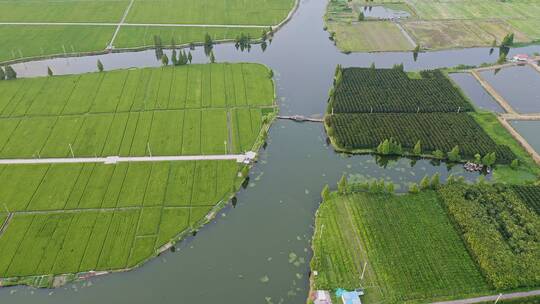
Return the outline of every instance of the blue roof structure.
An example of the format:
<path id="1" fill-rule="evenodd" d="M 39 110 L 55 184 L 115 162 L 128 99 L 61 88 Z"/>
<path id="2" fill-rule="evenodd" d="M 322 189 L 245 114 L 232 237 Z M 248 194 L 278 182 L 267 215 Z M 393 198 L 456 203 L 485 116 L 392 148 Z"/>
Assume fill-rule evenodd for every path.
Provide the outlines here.
<path id="1" fill-rule="evenodd" d="M 341 298 L 344 304 L 361 304 L 360 296 L 364 294 L 361 290 L 352 291 L 348 291 L 340 288 L 336 290 L 336 296 Z"/>

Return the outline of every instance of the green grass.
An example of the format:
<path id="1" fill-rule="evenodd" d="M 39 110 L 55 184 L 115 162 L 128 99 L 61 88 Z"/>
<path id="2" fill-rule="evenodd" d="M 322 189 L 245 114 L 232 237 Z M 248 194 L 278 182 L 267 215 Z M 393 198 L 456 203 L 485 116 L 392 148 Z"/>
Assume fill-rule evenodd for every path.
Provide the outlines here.
<path id="1" fill-rule="evenodd" d="M 314 288 L 332 290 L 339 288 L 365 288 L 365 295 L 362 300 L 369 303 L 409 303 L 426 302 L 437 299 L 464 297 L 488 290 L 488 287 L 440 204 L 436 193 L 430 190 L 416 195 L 404 195 L 361 193 L 343 195 L 333 192 L 330 199 L 321 204 L 316 217 L 316 229 L 313 242 L 314 256 L 311 263 L 312 269 L 318 273 L 314 277 Z M 367 266 L 363 279 L 360 279 L 365 262 Z"/>
<path id="2" fill-rule="evenodd" d="M 503 37 L 509 33 L 515 33 L 515 42 L 528 43 L 538 40 L 540 34 L 538 30 L 540 7 L 539 3 L 534 1 L 519 1 L 475 0 L 469 1 L 461 0 L 443 1 L 416 0 L 412 1 L 376 1 L 369 6 L 383 5 L 387 7 L 410 12 L 412 17 L 397 20 L 405 29 L 414 41 L 424 49 L 431 50 L 483 46 L 490 46 L 495 39 L 500 43 Z M 383 24 L 389 22 L 372 18 L 368 21 L 357 22 L 358 14 L 366 5 L 365 1 L 357 0 L 349 2 L 342 0 L 334 0 L 329 3 L 325 17 L 329 31 L 336 32 L 337 47 L 345 51 L 374 51 L 397 50 L 411 50 L 410 46 L 403 44 L 402 39 L 386 39 L 386 37 L 372 37 L 373 44 L 369 44 L 365 41 L 371 37 L 370 30 L 375 27 L 372 23 Z"/>
<path id="3" fill-rule="evenodd" d="M 260 108 L 272 107 L 274 102 L 273 84 L 266 67 L 254 64 L 213 64 L 133 70 L 124 70 L 112 72 L 7 81 L 0 83 L 0 90 L 5 89 L 7 93 L 0 97 L 0 125 L 5 130 L 0 137 L 0 158 L 57 157 L 71 156 L 70 144 L 75 156 L 82 157 L 119 155 L 128 156 L 161 155 L 199 154 L 225 154 L 225 141 L 229 151 L 238 152 L 250 149 L 262 123 Z M 239 146 L 229 139 L 228 128 L 240 131 L 246 143 Z M 247 114 L 248 119 L 236 120 L 226 118 L 233 109 Z M 233 93 L 225 82 L 235 80 Z M 188 83 L 181 87 L 176 87 L 180 83 Z M 144 86 L 136 85 L 145 82 Z"/>

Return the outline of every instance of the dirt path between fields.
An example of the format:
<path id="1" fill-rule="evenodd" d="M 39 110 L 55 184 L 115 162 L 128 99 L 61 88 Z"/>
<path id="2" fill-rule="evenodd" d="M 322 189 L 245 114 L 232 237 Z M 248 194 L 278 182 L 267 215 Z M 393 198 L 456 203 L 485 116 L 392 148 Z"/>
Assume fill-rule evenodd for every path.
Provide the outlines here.
<path id="1" fill-rule="evenodd" d="M 477 80 L 486 91 L 496 100 L 507 113 L 514 114 L 518 114 L 506 100 L 491 86 L 488 82 L 483 79 L 477 70 L 472 70 L 471 73 Z"/>
<path id="2" fill-rule="evenodd" d="M 12 212 L 8 214 L 8 215 L 0 227 L 0 237 L 6 229 L 6 228 L 9 224 L 13 216 L 13 214 Z"/>
<path id="3" fill-rule="evenodd" d="M 152 23 L 108 23 L 86 22 L 0 22 L 0 25 L 29 25 L 52 26 L 121 26 L 133 26 L 156 27 L 206 27 L 229 28 L 268 28 L 273 25 L 249 25 L 227 24 L 172 24 L 164 23 L 166 24 Z"/>
<path id="4" fill-rule="evenodd" d="M 122 17 L 119 24 L 118 24 L 111 40 L 107 47 L 107 49 L 112 49 L 114 48 L 114 44 L 113 44 L 119 31 L 121 26 L 123 25 L 128 14 L 134 2 L 134 0 L 131 0 Z"/>
<path id="5" fill-rule="evenodd" d="M 31 164 L 48 164 L 71 163 L 95 163 L 114 164 L 122 162 L 148 162 L 171 161 L 186 161 L 209 160 L 234 160 L 238 162 L 251 161 L 254 156 L 252 151 L 245 154 L 206 155 L 196 155 L 174 156 L 152 156 L 130 157 L 121 157 L 117 156 L 101 157 L 75 158 L 50 158 L 28 159 L 0 159 L 0 165 Z"/>
<path id="6" fill-rule="evenodd" d="M 449 301 L 437 302 L 431 304 L 466 304 L 486 302 L 495 302 L 499 297 L 499 300 L 521 298 L 540 295 L 540 290 L 532 290 L 534 291 L 522 292 L 518 292 L 498 295 L 486 296 L 466 299 Z"/>

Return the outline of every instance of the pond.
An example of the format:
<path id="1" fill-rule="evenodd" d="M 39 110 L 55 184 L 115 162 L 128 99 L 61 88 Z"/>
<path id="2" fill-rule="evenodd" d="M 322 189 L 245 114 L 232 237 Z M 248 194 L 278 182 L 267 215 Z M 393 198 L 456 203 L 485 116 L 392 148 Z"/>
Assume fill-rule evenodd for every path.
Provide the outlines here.
<path id="1" fill-rule="evenodd" d="M 515 130 L 534 148 L 537 153 L 540 153 L 540 136 L 537 135 L 540 133 L 540 121 L 534 120 L 515 120 L 509 122 Z"/>
<path id="2" fill-rule="evenodd" d="M 482 77 L 493 86 L 494 89 L 519 113 L 536 113 L 540 112 L 540 81 L 540 72 L 527 65 L 525 66 L 514 66 L 498 70 L 481 72 Z"/>
<path id="3" fill-rule="evenodd" d="M 407 11 L 403 10 L 399 10 L 398 7 L 378 6 L 361 6 L 357 9 L 362 12 L 366 18 L 383 19 L 402 19 L 410 17 L 412 15 Z"/>
<path id="4" fill-rule="evenodd" d="M 475 106 L 481 110 L 485 110 L 500 113 L 504 113 L 504 110 L 490 94 L 486 92 L 479 82 L 469 73 L 450 73 L 449 75 L 452 80 L 456 83 Z"/>
<path id="5" fill-rule="evenodd" d="M 24 287 L 2 288 L 0 292 L 1 303 L 77 303 L 81 304 L 110 303 L 205 303 L 220 302 L 240 304 L 267 303 L 305 303 L 307 296 L 311 238 L 315 213 L 320 200 L 320 192 L 325 184 L 335 185 L 342 173 L 356 179 L 383 178 L 400 184 L 403 191 L 410 182 L 417 182 L 425 176 L 440 172 L 443 181 L 451 172 L 471 179 L 477 178 L 477 174 L 464 172 L 459 165 L 449 170 L 445 164 L 432 164 L 426 160 L 413 161 L 406 159 L 390 162 L 385 166 L 373 156 L 348 156 L 337 154 L 327 144 L 323 128 L 320 124 L 277 121 L 270 130 L 267 149 L 261 151 L 260 160 L 251 173 L 249 186 L 239 193 L 236 207 L 229 206 L 220 212 L 212 223 L 206 226 L 196 235 L 178 244 L 176 253 L 168 252 L 131 272 L 108 275 L 53 290 L 40 290 Z M 299 9 L 288 24 L 276 34 L 272 42 L 264 52 L 257 44 L 248 52 L 240 52 L 231 44 L 215 45 L 214 52 L 218 62 L 257 62 L 266 64 L 274 70 L 281 114 L 320 115 L 324 112 L 335 66 L 370 66 L 373 61 L 377 67 L 390 67 L 397 63 L 403 63 L 406 70 L 415 70 L 496 61 L 498 56 L 490 54 L 489 48 L 481 48 L 428 53 L 421 53 L 415 61 L 412 53 L 362 53 L 346 55 L 338 51 L 322 28 L 326 0 L 302 0 Z M 151 51 L 35 61 L 15 65 L 19 75 L 28 77 L 45 75 L 48 65 L 58 74 L 73 74 L 95 71 L 98 58 L 102 61 L 106 69 L 159 66 L 155 53 Z M 200 47 L 194 51 L 195 62 L 209 62 Z M 510 52 L 529 52 L 540 51 L 540 46 L 531 46 Z M 291 252 L 298 257 L 293 263 L 288 263 Z"/>

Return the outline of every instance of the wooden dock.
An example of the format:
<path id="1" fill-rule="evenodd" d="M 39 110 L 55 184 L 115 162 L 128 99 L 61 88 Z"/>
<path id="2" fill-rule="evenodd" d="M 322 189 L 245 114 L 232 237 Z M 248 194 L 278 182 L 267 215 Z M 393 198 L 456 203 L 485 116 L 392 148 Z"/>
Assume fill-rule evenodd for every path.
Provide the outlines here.
<path id="1" fill-rule="evenodd" d="M 286 116 L 282 116 L 280 115 L 276 117 L 279 119 L 296 121 L 297 122 L 314 122 L 321 123 L 325 120 L 322 118 L 317 118 L 299 115 Z"/>

